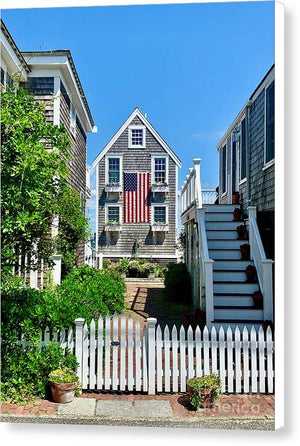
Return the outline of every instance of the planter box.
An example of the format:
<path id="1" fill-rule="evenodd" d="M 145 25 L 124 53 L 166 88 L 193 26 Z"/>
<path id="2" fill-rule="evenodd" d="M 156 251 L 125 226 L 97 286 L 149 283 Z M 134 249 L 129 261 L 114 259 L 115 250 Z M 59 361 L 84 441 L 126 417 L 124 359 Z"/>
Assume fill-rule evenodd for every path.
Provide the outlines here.
<path id="1" fill-rule="evenodd" d="M 122 186 L 118 185 L 106 185 L 105 188 L 105 192 L 115 193 L 119 193 L 122 192 Z"/>
<path id="2" fill-rule="evenodd" d="M 152 225 L 151 230 L 152 228 L 152 232 L 168 232 L 169 230 L 169 225 L 165 224 L 160 224 L 162 225 Z"/>
<path id="3" fill-rule="evenodd" d="M 121 225 L 116 225 L 112 224 L 110 225 L 106 225 L 105 227 L 105 231 L 108 232 L 120 232 L 121 230 Z"/>
<path id="4" fill-rule="evenodd" d="M 169 186 L 161 185 L 152 185 L 151 187 L 151 191 L 155 193 L 168 193 L 169 191 Z"/>

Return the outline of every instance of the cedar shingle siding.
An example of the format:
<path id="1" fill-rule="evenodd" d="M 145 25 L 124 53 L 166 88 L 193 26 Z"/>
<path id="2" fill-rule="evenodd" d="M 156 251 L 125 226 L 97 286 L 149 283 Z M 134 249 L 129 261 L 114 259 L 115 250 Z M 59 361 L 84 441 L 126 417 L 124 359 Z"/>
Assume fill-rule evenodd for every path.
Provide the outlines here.
<path id="1" fill-rule="evenodd" d="M 123 172 L 151 172 L 151 154 L 157 154 L 168 155 L 165 150 L 146 127 L 146 147 L 139 149 L 132 149 L 128 148 L 128 126 L 100 161 L 97 167 L 99 178 L 98 182 L 99 190 L 98 235 L 98 243 L 99 251 L 110 258 L 114 258 L 114 256 L 131 255 L 135 241 L 139 239 L 139 247 L 136 253 L 141 257 L 144 255 L 151 256 L 154 260 L 157 255 L 170 256 L 175 256 L 176 252 L 175 246 L 176 242 L 176 172 L 177 166 L 171 157 L 169 157 L 169 164 L 168 181 L 170 192 L 166 194 L 156 194 L 154 198 L 151 192 L 151 204 L 158 203 L 163 203 L 168 205 L 169 218 L 169 231 L 164 235 L 158 235 L 155 237 L 151 231 L 151 223 L 134 223 L 122 224 L 122 230 L 119 236 L 109 234 L 105 232 L 105 206 L 108 202 L 121 204 L 120 214 L 123 214 L 123 193 L 113 199 L 108 198 L 105 188 L 105 158 L 111 155 L 123 155 Z M 144 125 L 137 115 L 129 125 Z M 151 178 L 150 184 L 154 183 L 154 178 Z"/>

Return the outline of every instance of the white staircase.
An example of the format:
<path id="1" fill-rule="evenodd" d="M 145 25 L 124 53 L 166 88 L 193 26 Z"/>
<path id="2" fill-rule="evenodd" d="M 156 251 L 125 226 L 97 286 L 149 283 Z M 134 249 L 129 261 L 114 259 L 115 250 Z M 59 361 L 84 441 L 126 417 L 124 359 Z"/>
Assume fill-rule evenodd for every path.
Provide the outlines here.
<path id="1" fill-rule="evenodd" d="M 224 329 L 230 326 L 249 327 L 261 325 L 264 320 L 263 309 L 254 308 L 252 297 L 253 292 L 259 290 L 259 283 L 247 283 L 245 270 L 248 265 L 254 265 L 253 261 L 249 260 L 241 260 L 240 245 L 249 242 L 246 240 L 237 240 L 238 235 L 236 228 L 244 222 L 240 221 L 233 221 L 233 211 L 239 205 L 204 205 L 205 211 L 205 229 L 206 233 L 208 250 L 210 259 L 214 260 L 213 267 L 213 318 L 212 325 L 218 328 L 222 325 Z"/>

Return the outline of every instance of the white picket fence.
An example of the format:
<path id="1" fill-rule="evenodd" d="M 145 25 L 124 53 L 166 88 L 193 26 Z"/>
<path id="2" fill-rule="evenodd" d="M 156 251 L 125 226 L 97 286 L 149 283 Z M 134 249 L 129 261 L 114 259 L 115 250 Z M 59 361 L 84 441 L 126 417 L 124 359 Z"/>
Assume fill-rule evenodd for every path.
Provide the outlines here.
<path id="1" fill-rule="evenodd" d="M 40 345 L 47 343 L 50 339 L 59 343 L 65 350 L 67 346 L 76 356 L 79 366 L 77 371 L 83 389 L 96 390 L 142 391 L 151 394 L 159 392 L 186 392 L 186 379 L 214 373 L 221 377 L 222 392 L 235 393 L 274 393 L 274 344 L 270 326 L 265 333 L 262 327 L 257 332 L 253 327 L 249 333 L 246 327 L 241 332 L 237 327 L 233 332 L 230 327 L 225 332 L 221 326 L 219 332 L 213 327 L 210 333 L 206 327 L 201 331 L 198 326 L 194 331 L 190 325 L 187 330 L 183 326 L 178 330 L 174 325 L 171 331 L 167 324 L 162 331 L 155 318 L 149 318 L 143 327 L 129 316 L 115 314 L 112 318 L 108 315 L 104 320 L 101 316 L 96 322 L 92 320 L 89 328 L 83 319 L 75 319 L 75 332 L 71 329 L 67 332 L 55 332 L 51 334 L 48 330 L 41 334 Z"/>

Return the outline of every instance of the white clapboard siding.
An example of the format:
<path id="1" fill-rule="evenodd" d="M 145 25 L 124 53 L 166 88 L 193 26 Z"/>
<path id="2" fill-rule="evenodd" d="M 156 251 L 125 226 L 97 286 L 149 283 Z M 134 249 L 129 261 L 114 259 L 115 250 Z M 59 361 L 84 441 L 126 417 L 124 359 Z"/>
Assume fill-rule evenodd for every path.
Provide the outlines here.
<path id="1" fill-rule="evenodd" d="M 104 320 L 101 316 L 96 322 L 93 318 L 89 325 L 81 317 L 75 320 L 75 331 L 71 328 L 67 331 L 54 329 L 51 333 L 48 327 L 40 333 L 38 343 L 41 348 L 52 340 L 61 346 L 65 354 L 68 347 L 76 356 L 78 365 L 77 373 L 84 390 L 142 391 L 151 394 L 162 392 L 186 392 L 186 383 L 189 378 L 205 376 L 212 373 L 220 377 L 222 392 L 235 393 L 274 393 L 274 344 L 272 331 L 269 326 L 265 332 L 262 326 L 257 332 L 253 326 L 250 332 L 245 326 L 241 332 L 237 326 L 233 332 L 230 325 L 225 332 L 222 326 L 218 331 L 214 326 L 210 332 L 206 326 L 202 331 L 198 325 L 195 330 L 190 326 L 186 328 L 182 325 L 179 329 L 174 325 L 171 331 L 168 325 L 162 329 L 155 318 L 149 318 L 142 328 L 140 321 L 133 321 L 132 316 L 114 314 L 113 316 L 107 315 Z M 25 336 L 21 336 L 18 345 L 26 346 Z"/>

